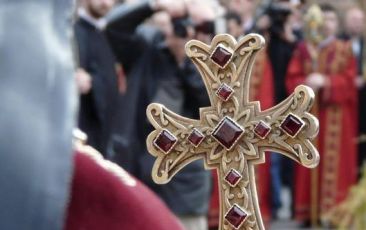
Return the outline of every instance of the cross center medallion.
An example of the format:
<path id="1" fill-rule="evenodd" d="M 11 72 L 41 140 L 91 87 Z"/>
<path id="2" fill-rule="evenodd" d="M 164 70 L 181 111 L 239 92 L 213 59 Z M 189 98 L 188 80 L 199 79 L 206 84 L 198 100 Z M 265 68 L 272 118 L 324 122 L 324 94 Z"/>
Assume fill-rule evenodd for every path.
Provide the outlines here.
<path id="1" fill-rule="evenodd" d="M 255 183 L 254 165 L 265 162 L 264 151 L 277 152 L 283 154 L 304 166 L 310 168 L 317 166 L 319 159 L 319 154 L 311 141 L 318 133 L 318 119 L 309 113 L 314 100 L 314 93 L 309 87 L 302 85 L 298 86 L 288 98 L 279 104 L 262 112 L 258 101 L 249 102 L 249 84 L 251 72 L 256 54 L 264 45 L 264 40 L 262 36 L 255 34 L 249 34 L 238 42 L 231 36 L 227 34 L 222 34 L 214 37 L 210 46 L 194 39 L 186 44 L 186 53 L 196 66 L 202 77 L 210 98 L 211 106 L 200 109 L 200 120 L 194 120 L 177 115 L 160 104 L 154 103 L 147 108 L 147 117 L 155 129 L 147 138 L 147 146 L 150 153 L 157 158 L 153 167 L 152 174 L 153 180 L 157 183 L 167 183 L 178 171 L 191 162 L 198 159 L 203 159 L 206 169 L 216 169 L 219 175 L 220 197 L 220 229 L 264 229 L 259 208 Z"/>

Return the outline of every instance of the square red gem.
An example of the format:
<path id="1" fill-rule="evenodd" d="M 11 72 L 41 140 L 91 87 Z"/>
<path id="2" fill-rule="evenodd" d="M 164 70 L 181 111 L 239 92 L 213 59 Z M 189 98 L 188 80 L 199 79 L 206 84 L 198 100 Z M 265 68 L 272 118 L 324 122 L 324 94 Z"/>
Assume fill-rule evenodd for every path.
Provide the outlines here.
<path id="1" fill-rule="evenodd" d="M 298 134 L 305 124 L 301 119 L 291 113 L 287 115 L 287 116 L 281 124 L 280 127 L 283 131 L 289 135 L 289 136 L 294 137 Z"/>
<path id="2" fill-rule="evenodd" d="M 242 176 L 239 172 L 234 169 L 231 169 L 227 174 L 224 179 L 225 179 L 225 181 L 229 183 L 232 187 L 235 187 L 239 182 L 242 177 Z"/>
<path id="3" fill-rule="evenodd" d="M 244 130 L 235 122 L 230 118 L 226 116 L 219 122 L 219 123 L 214 130 L 212 134 L 213 137 L 224 147 L 228 150 L 230 150 L 235 144 L 244 132 Z"/>
<path id="4" fill-rule="evenodd" d="M 233 53 L 222 45 L 218 45 L 215 49 L 210 58 L 211 58 L 211 60 L 221 68 L 225 68 L 231 59 L 233 55 Z"/>
<path id="5" fill-rule="evenodd" d="M 154 145 L 160 149 L 162 151 L 167 154 L 168 153 L 171 151 L 177 142 L 177 138 L 167 130 L 164 129 L 156 138 L 154 141 Z"/>
<path id="6" fill-rule="evenodd" d="M 264 139 L 266 138 L 269 133 L 271 129 L 271 127 L 264 122 L 262 121 L 261 121 L 255 126 L 254 131 L 254 132 L 259 138 Z"/>
<path id="7" fill-rule="evenodd" d="M 225 216 L 226 221 L 232 225 L 235 229 L 239 229 L 242 224 L 245 220 L 247 216 L 248 216 L 246 212 L 236 204 L 234 204 Z"/>
<path id="8" fill-rule="evenodd" d="M 202 142 L 205 137 L 198 129 L 194 128 L 191 133 L 188 137 L 189 142 L 196 147 Z"/>
<path id="9" fill-rule="evenodd" d="M 222 83 L 216 92 L 216 95 L 221 99 L 224 101 L 227 101 L 234 92 L 234 91 L 231 87 L 224 83 Z"/>

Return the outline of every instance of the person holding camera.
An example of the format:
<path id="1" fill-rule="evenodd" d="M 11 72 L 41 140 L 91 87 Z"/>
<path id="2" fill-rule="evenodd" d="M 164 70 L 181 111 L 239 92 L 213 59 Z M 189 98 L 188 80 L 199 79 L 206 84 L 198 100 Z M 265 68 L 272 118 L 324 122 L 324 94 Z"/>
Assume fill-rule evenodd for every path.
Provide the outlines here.
<path id="1" fill-rule="evenodd" d="M 193 38 L 198 34 L 206 34 L 208 38 L 214 33 L 212 24 L 213 12 L 202 13 L 197 7 L 207 11 L 206 7 L 201 3 L 193 7 L 192 1 L 172 0 L 157 0 L 155 1 L 144 1 L 132 4 L 123 4 L 111 11 L 106 17 L 107 25 L 105 29 L 108 38 L 119 61 L 123 64 L 128 80 L 123 111 L 118 118 L 125 129 L 119 134 L 128 140 L 125 149 L 129 149 L 131 156 L 126 156 L 122 152 L 120 158 L 130 159 L 119 163 L 124 166 L 135 176 L 141 180 L 159 195 L 173 212 L 178 216 L 187 229 L 207 229 L 207 222 L 206 218 L 211 188 L 210 172 L 205 170 L 202 161 L 197 161 L 190 164 L 173 178 L 171 182 L 165 185 L 158 185 L 153 182 L 151 176 L 151 170 L 155 159 L 147 152 L 145 141 L 152 128 L 147 121 L 145 111 L 148 104 L 152 102 L 158 102 L 163 104 L 173 111 L 188 117 L 198 118 L 199 107 L 210 105 L 204 84 L 198 72 L 193 64 L 185 55 L 184 45 L 189 40 Z M 148 23 L 144 24 L 147 19 L 151 19 Z"/>

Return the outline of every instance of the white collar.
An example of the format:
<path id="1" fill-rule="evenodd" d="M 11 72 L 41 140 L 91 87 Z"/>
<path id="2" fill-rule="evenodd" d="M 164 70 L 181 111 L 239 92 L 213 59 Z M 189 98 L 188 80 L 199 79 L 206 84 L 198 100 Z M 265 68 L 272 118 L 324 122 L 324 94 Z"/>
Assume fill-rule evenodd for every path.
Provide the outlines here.
<path id="1" fill-rule="evenodd" d="M 86 21 L 95 27 L 100 30 L 103 30 L 106 26 L 106 19 L 104 18 L 97 19 L 91 16 L 85 9 L 86 8 L 80 7 L 77 11 L 78 16 Z"/>

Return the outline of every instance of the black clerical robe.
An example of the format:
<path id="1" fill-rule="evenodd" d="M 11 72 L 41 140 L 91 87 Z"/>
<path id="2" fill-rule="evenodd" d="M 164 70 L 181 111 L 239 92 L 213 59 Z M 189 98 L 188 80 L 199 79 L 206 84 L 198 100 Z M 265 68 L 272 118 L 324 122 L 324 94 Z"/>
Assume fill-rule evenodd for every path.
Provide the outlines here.
<path id="1" fill-rule="evenodd" d="M 103 32 L 99 30 L 89 22 L 80 17 L 75 24 L 75 35 L 78 49 L 79 67 L 82 68 L 92 76 L 92 88 L 90 92 L 80 96 L 79 124 L 79 128 L 88 135 L 88 144 L 92 146 L 103 153 L 107 153 L 107 144 L 110 138 L 112 119 L 114 113 L 116 100 L 118 92 L 116 70 L 116 59 Z"/>

